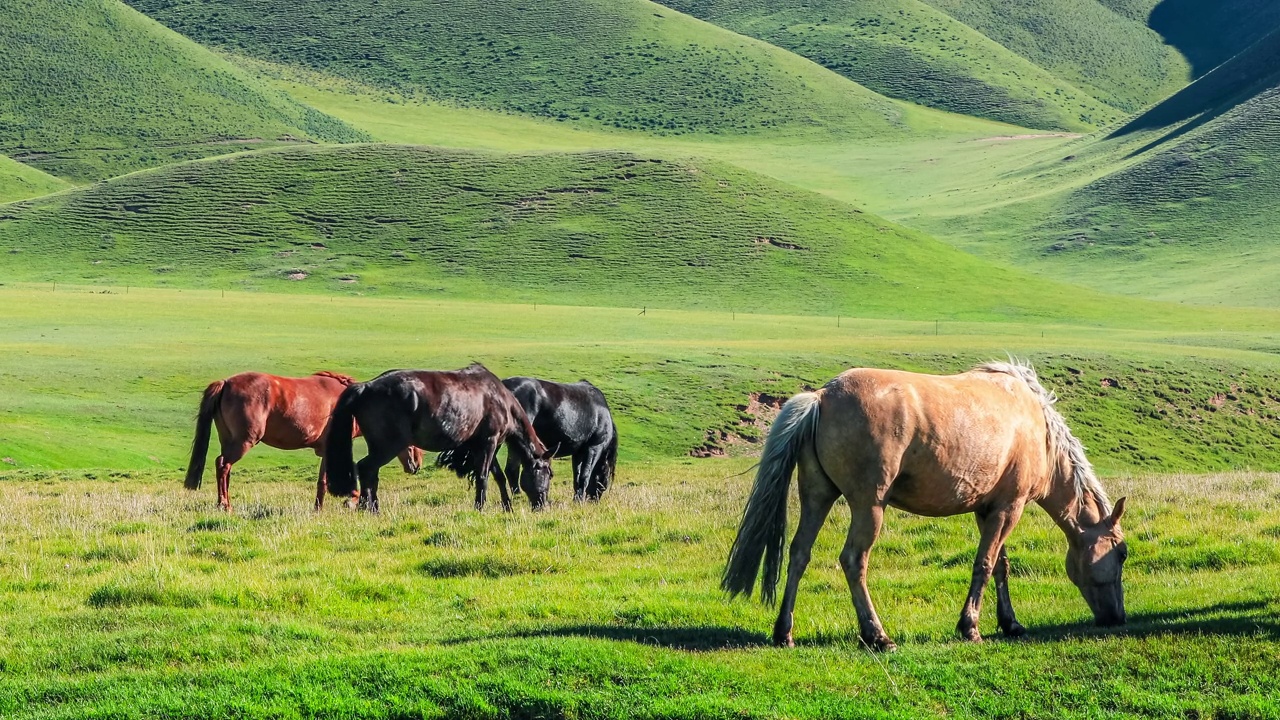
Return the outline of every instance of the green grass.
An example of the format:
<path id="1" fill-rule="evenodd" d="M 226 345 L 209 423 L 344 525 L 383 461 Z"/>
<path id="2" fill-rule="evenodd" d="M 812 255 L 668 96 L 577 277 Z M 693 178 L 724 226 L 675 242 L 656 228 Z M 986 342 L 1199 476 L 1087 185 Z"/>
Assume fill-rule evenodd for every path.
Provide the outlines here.
<path id="1" fill-rule="evenodd" d="M 727 0 L 676 0 L 666 4 L 731 29 L 791 50 L 882 94 L 957 113 L 992 119 L 1026 127 L 1065 130 L 1088 129 L 1120 119 L 1121 113 L 959 21 L 920 0 L 878 0 L 853 4 L 828 0 L 816 2 L 778 2 Z"/>
<path id="2" fill-rule="evenodd" d="M 794 651 L 767 647 L 773 611 L 750 601 L 731 603 L 718 591 L 717 579 L 750 481 L 744 460 L 624 465 L 618 484 L 599 506 L 569 507 L 559 479 L 557 505 L 545 513 L 475 513 L 462 482 L 443 473 L 384 482 L 384 512 L 376 517 L 338 509 L 311 513 L 307 477 L 284 471 L 254 472 L 233 487 L 241 504 L 231 519 L 212 513 L 212 492 L 187 493 L 172 473 L 102 475 L 9 473 L 0 481 L 0 536 L 7 561 L 1 565 L 0 714 L 10 718 L 133 717 L 598 717 L 1187 717 L 1271 717 L 1277 714 L 1275 590 L 1279 479 L 1266 475 L 1120 477 L 1106 480 L 1110 491 L 1131 498 L 1126 524 L 1132 554 L 1125 575 L 1130 624 L 1121 631 L 1098 631 L 1088 624 L 1088 610 L 1061 570 L 1065 542 L 1043 512 L 1032 508 L 1010 540 L 1013 600 L 1031 635 L 1023 642 L 1000 641 L 989 597 L 982 645 L 960 644 L 953 629 L 970 572 L 977 531 L 969 518 L 927 519 L 891 511 L 871 562 L 870 585 L 887 628 L 902 646 L 897 654 L 875 657 L 858 647 L 847 590 L 835 560 L 844 537 L 845 513 L 833 512 L 802 585 Z"/>
<path id="3" fill-rule="evenodd" d="M 47 172 L 77 182 L 91 181 L 137 169 L 251 147 L 309 140 L 360 140 L 360 133 L 259 83 L 204 48 L 114 0 L 17 0 L 0 7 L 0 44 L 7 59 L 0 71 L 0 152 Z"/>
<path id="4" fill-rule="evenodd" d="M 602 305 L 684 307 L 917 318 L 1104 318 L 1113 311 L 1112 299 L 992 265 L 834 201 L 713 161 L 657 159 L 615 152 L 510 156 L 411 146 L 353 145 L 265 151 L 213 159 L 141 173 L 0 210 L 0 246 L 9 279 L 368 292 Z"/>
<path id="5" fill-rule="evenodd" d="M 618 418 L 624 461 L 685 457 L 696 447 L 749 452 L 762 426 L 743 409 L 753 391 L 787 397 L 807 385 L 818 386 L 849 366 L 883 366 L 930 372 L 953 372 L 1009 352 L 1035 358 L 1100 467 L 1121 470 L 1191 471 L 1280 468 L 1276 418 L 1280 410 L 1280 365 L 1273 354 L 1280 345 L 1274 313 L 1168 309 L 1138 305 L 1107 328 L 1048 323 L 947 322 L 772 316 L 625 308 L 595 308 L 249 293 L 60 286 L 0 289 L 0 377 L 8 378 L 0 395 L 0 444 L 6 464 L 21 468 L 181 469 L 187 460 L 199 392 L 212 380 L 250 369 L 295 376 L 327 368 L 367 379 L 391 367 L 453 368 L 479 359 L 502 377 L 525 374 L 569 381 L 588 377 L 605 391 Z M 256 449 L 247 466 L 314 469 L 314 455 Z"/>
<path id="6" fill-rule="evenodd" d="M 0 154 L 0 203 L 10 202 L 52 193 L 70 187 L 68 183 L 33 168 L 17 162 Z"/>
<path id="7" fill-rule="evenodd" d="M 901 106 L 794 55 L 689 18 L 662 6 L 641 0 L 564 0 L 536 3 L 466 1 L 428 4 L 400 0 L 306 7 L 255 0 L 182 1 L 134 0 L 132 5 L 198 41 L 273 62 L 305 67 L 404 94 L 600 127 L 626 128 L 661 134 L 762 132 L 777 128 L 839 130 L 862 136 L 901 135 Z"/>

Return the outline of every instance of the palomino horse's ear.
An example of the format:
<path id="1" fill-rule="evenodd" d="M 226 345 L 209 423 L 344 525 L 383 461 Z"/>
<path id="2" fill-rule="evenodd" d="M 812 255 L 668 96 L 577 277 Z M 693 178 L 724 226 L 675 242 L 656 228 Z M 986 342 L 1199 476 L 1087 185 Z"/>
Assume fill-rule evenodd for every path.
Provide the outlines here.
<path id="1" fill-rule="evenodd" d="M 1118 524 L 1125 512 L 1126 497 L 1121 497 L 1116 503 L 1108 521 L 1113 526 Z"/>

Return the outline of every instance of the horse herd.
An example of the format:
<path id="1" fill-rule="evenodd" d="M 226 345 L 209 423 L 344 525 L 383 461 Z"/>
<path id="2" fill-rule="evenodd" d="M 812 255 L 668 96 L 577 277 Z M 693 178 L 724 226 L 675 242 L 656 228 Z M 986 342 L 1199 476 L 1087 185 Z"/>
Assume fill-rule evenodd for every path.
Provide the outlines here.
<path id="1" fill-rule="evenodd" d="M 1128 551 L 1121 525 L 1126 500 L 1111 504 L 1083 451 L 1029 363 L 988 362 L 962 374 L 941 376 L 875 369 L 849 369 L 816 391 L 798 394 L 784 404 L 769 433 L 720 585 L 732 596 L 752 594 L 759 577 L 763 601 L 773 602 L 782 572 L 790 478 L 798 467 L 800 518 L 790 549 L 785 588 L 772 636 L 776 645 L 791 646 L 796 593 L 817 535 L 838 497 L 845 497 L 852 516 L 841 560 L 864 644 L 885 652 L 895 647 L 880 622 L 866 585 L 869 553 L 880 532 L 886 506 L 933 517 L 973 513 L 980 529 L 979 547 L 957 629 L 963 639 L 979 642 L 978 622 L 984 588 L 995 579 L 998 627 L 1007 636 L 1023 635 L 1010 600 L 1005 542 L 1029 502 L 1042 506 L 1067 538 L 1066 570 L 1101 627 L 1126 623 L 1122 573 Z M 495 475 L 505 508 L 511 508 L 508 492 L 526 492 L 534 509 L 547 505 L 552 457 L 573 456 L 575 499 L 599 499 L 609 485 L 616 466 L 617 432 L 603 395 L 587 381 L 566 385 L 523 377 L 501 381 L 479 364 L 451 372 L 395 370 L 362 384 L 331 372 L 296 379 L 249 373 L 213 383 L 204 391 L 186 487 L 199 487 L 211 423 L 217 426 L 223 450 L 218 459 L 219 505 L 230 510 L 228 485 L 231 466 L 258 441 L 286 449 L 311 447 L 322 457 L 316 502 L 319 510 L 326 489 L 376 512 L 379 469 L 398 455 L 406 472 L 416 472 L 424 450 L 440 452 L 437 463 L 474 480 L 477 509 L 484 506 L 487 475 Z M 352 461 L 352 438 L 363 432 L 370 452 L 358 464 Z M 494 459 L 504 442 L 509 452 L 505 472 Z"/>
<path id="2" fill-rule="evenodd" d="M 613 480 L 619 439 L 604 395 L 588 381 L 566 384 L 519 376 L 502 381 L 478 363 L 457 371 L 392 370 L 362 384 L 345 375 L 324 371 L 300 378 L 245 372 L 210 384 L 203 393 L 185 486 L 197 490 L 201 485 L 212 426 L 217 428 L 221 450 L 216 462 L 218 505 L 230 512 L 229 482 L 232 466 L 259 442 L 284 450 L 311 448 L 321 459 L 314 507 L 320 511 L 326 493 L 347 497 L 361 508 L 378 511 L 379 469 L 398 456 L 406 473 L 417 473 L 425 451 L 440 452 L 436 463 L 474 481 L 476 509 L 484 508 L 489 474 L 497 480 L 504 509 L 511 510 L 510 492 L 526 492 L 534 510 L 547 505 L 552 458 L 570 456 L 573 464 L 575 500 L 599 500 Z M 369 454 L 357 464 L 353 462 L 353 437 L 364 435 Z M 504 443 L 509 450 L 505 471 L 496 462 L 497 451 Z"/>

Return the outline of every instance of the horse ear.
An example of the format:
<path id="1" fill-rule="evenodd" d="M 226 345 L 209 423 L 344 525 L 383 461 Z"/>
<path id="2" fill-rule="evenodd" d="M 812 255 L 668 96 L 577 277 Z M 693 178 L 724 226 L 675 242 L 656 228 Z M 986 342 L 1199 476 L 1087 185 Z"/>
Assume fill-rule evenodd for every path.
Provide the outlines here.
<path id="1" fill-rule="evenodd" d="M 1118 524 L 1125 512 L 1126 497 L 1122 497 L 1117 501 L 1113 510 L 1107 522 L 1113 527 Z"/>

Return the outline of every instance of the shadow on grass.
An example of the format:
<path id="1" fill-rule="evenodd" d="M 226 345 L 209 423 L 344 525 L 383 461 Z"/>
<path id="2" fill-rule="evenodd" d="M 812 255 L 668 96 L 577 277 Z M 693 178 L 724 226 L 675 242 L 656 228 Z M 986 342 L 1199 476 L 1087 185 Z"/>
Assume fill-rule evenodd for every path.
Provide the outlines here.
<path id="1" fill-rule="evenodd" d="M 1142 612 L 1129 614 L 1127 625 L 1115 628 L 1100 628 L 1087 621 L 1075 623 L 1029 627 L 1025 639 L 1032 642 L 1054 642 L 1070 637 L 1103 637 L 1111 635 L 1142 638 L 1154 636 L 1181 635 L 1207 635 L 1263 637 L 1270 639 L 1280 639 L 1280 615 L 1275 612 L 1267 599 L 1217 603 L 1197 608 L 1175 608 L 1160 612 Z"/>
<path id="2" fill-rule="evenodd" d="M 1093 637 L 1122 637 L 1139 638 L 1175 635 L 1203 635 L 1264 637 L 1268 639 L 1280 639 L 1280 614 L 1273 611 L 1269 600 L 1218 603 L 1198 608 L 1182 608 L 1159 612 L 1129 614 L 1128 625 L 1117 628 L 1100 628 L 1088 621 L 1029 627 L 1025 637 L 1011 639 L 998 632 L 984 636 L 987 641 L 1041 643 L 1059 642 L 1070 638 Z M 733 649 L 772 647 L 771 635 L 739 628 L 710 626 L 670 627 L 634 627 L 594 624 L 581 624 L 569 626 L 453 639 L 443 644 L 456 645 L 485 640 L 577 637 L 629 642 L 680 651 L 699 652 Z M 861 646 L 856 625 L 851 625 L 847 632 L 824 632 L 795 638 L 797 645 L 803 647 Z M 907 644 L 930 644 L 936 639 L 914 638 L 908 633 L 894 639 Z"/>
<path id="3" fill-rule="evenodd" d="M 459 644 L 481 640 L 502 638 L 507 639 L 521 639 L 555 637 L 579 637 L 631 642 L 669 649 L 696 652 L 770 646 L 770 637 L 763 633 L 752 632 L 737 628 L 710 626 L 670 627 L 634 627 L 594 624 L 582 624 L 569 626 L 499 634 L 490 636 L 456 639 L 445 644 Z"/>

